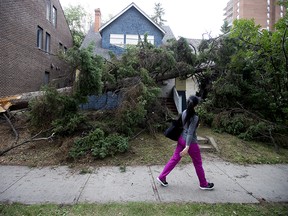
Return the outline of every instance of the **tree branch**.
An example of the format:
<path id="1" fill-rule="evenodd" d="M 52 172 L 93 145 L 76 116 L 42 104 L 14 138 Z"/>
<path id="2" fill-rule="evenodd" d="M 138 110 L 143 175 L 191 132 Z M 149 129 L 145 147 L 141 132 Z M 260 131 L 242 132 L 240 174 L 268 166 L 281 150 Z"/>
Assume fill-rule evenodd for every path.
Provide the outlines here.
<path id="1" fill-rule="evenodd" d="M 285 63 L 286 71 L 288 71 L 288 59 L 285 47 L 285 40 L 287 32 L 287 26 L 286 26 L 282 40 L 282 49 L 285 57 L 286 65 Z"/>
<path id="2" fill-rule="evenodd" d="M 8 118 L 8 117 L 4 112 L 3 115 L 8 123 L 12 129 L 15 135 L 15 140 L 13 144 L 12 142 L 11 148 L 16 142 L 17 144 L 18 138 L 19 140 L 19 135 L 15 128 L 10 120 L 10 118 Z"/>
<path id="3" fill-rule="evenodd" d="M 24 141 L 23 142 L 12 146 L 8 148 L 3 150 L 4 151 L 0 151 L 0 156 L 1 156 L 13 149 L 23 145 L 27 143 L 35 141 L 48 140 L 53 138 L 55 134 L 56 133 L 53 133 L 48 137 L 35 138 L 42 132 L 39 132 L 39 133 L 35 135 L 29 139 Z"/>

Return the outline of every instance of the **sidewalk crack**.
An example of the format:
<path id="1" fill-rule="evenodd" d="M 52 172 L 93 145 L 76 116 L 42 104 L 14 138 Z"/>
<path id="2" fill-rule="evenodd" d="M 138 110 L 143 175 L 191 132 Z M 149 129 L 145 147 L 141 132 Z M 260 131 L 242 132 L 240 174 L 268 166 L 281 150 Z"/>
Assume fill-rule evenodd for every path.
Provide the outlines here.
<path id="1" fill-rule="evenodd" d="M 10 183 L 12 184 L 8 186 L 4 191 L 0 192 L 0 194 L 2 194 L 6 192 L 8 190 L 18 182 L 26 176 L 31 172 L 31 167 L 27 173 L 26 173 L 21 177 L 15 181 L 16 182 Z"/>
<path id="2" fill-rule="evenodd" d="M 74 198 L 73 203 L 76 204 L 78 203 L 81 196 L 83 192 L 85 187 L 87 184 L 87 183 L 89 180 L 92 174 L 89 174 L 88 178 L 86 180 L 82 186 L 79 188 L 81 189 L 79 195 L 79 196 Z"/>
<path id="3" fill-rule="evenodd" d="M 162 201 L 159 194 L 155 181 L 154 177 L 152 173 L 151 167 L 149 165 L 148 167 L 149 171 L 149 175 L 151 175 L 151 181 L 152 187 L 156 200 L 156 201 L 161 202 L 162 202 Z"/>
<path id="4" fill-rule="evenodd" d="M 259 198 L 255 197 L 252 192 L 251 192 L 246 189 L 239 183 L 229 175 L 222 169 L 218 166 L 215 164 L 214 165 L 221 171 L 230 179 L 234 182 L 245 191 L 247 191 L 245 192 L 254 198 L 259 201 Z"/>

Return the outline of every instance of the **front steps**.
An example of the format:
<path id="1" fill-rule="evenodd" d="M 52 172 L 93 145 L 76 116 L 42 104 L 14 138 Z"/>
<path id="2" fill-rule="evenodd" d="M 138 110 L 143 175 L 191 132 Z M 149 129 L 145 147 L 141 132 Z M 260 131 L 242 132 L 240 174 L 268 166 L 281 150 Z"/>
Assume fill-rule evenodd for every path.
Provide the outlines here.
<path id="1" fill-rule="evenodd" d="M 199 145 L 201 152 L 219 152 L 219 149 L 216 142 L 215 141 L 213 137 L 202 137 L 198 136 L 197 138 L 199 143 Z"/>

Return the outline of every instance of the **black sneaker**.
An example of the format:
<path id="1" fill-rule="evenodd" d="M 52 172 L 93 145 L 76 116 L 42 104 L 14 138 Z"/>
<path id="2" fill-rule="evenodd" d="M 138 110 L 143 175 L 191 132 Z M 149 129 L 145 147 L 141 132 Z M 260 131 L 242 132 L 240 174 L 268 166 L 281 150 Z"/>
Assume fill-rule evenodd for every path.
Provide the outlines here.
<path id="1" fill-rule="evenodd" d="M 205 187 L 201 187 L 200 185 L 200 189 L 203 190 L 213 190 L 214 188 L 214 183 L 207 183 L 209 184 Z"/>
<path id="2" fill-rule="evenodd" d="M 157 179 L 157 180 L 162 186 L 167 187 L 168 186 L 168 182 L 160 180 L 158 176 Z"/>

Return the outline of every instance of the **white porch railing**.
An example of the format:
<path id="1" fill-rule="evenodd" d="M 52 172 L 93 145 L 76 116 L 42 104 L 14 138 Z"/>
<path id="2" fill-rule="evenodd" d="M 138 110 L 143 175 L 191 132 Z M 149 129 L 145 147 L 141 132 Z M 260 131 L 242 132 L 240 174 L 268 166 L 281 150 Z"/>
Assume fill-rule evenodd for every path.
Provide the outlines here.
<path id="1" fill-rule="evenodd" d="M 182 113 L 182 96 L 179 96 L 179 95 L 175 87 L 173 87 L 173 99 L 177 109 L 178 113 L 178 114 Z"/>

